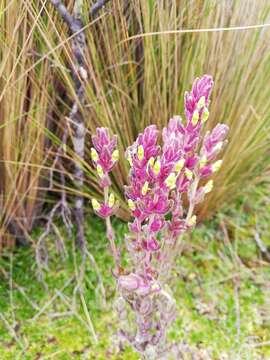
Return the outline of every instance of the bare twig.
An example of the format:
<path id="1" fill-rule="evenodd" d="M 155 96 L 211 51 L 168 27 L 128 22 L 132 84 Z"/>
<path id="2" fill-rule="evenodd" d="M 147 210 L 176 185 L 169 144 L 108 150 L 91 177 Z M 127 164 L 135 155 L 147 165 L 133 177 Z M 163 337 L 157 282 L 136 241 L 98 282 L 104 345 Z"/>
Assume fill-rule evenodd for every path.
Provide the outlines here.
<path id="1" fill-rule="evenodd" d="M 16 332 L 12 326 L 10 325 L 8 321 L 2 313 L 0 311 L 0 318 L 6 327 L 11 337 L 14 338 L 18 345 L 23 349 L 25 349 L 25 346 L 18 336 L 17 336 Z"/>
<path id="2" fill-rule="evenodd" d="M 56 312 L 50 313 L 50 312 L 46 314 L 49 318 L 53 319 L 57 319 L 62 318 L 69 317 L 74 314 L 73 313 L 72 311 L 67 311 L 63 312 Z"/>
<path id="3" fill-rule="evenodd" d="M 74 290 L 75 295 L 78 290 L 82 297 L 82 282 L 85 270 L 86 255 L 96 270 L 98 270 L 93 256 L 87 251 L 84 230 L 84 198 L 82 193 L 84 182 L 84 174 L 82 166 L 83 159 L 84 161 L 86 128 L 84 118 L 81 112 L 81 108 L 85 105 L 85 89 L 84 84 L 87 80 L 88 76 L 87 68 L 85 60 L 85 55 L 86 41 L 82 19 L 83 0 L 75 0 L 72 15 L 60 0 L 51 0 L 51 4 L 56 8 L 59 14 L 68 26 L 68 30 L 71 36 L 71 46 L 74 60 L 71 70 L 75 88 L 76 98 L 73 102 L 70 113 L 66 118 L 67 125 L 64 131 L 63 136 L 62 143 L 58 149 L 53 165 L 54 168 L 57 162 L 60 162 L 60 158 L 65 148 L 67 141 L 68 133 L 67 128 L 71 129 L 73 147 L 76 158 L 74 166 L 74 178 L 77 190 L 78 190 L 75 198 L 74 215 L 77 228 L 77 232 L 76 245 L 82 250 L 83 256 L 80 271 L 76 272 L 77 276 L 77 285 Z M 62 186 L 61 199 L 54 207 L 48 217 L 47 227 L 38 242 L 37 261 L 40 262 L 39 247 L 44 248 L 44 239 L 49 234 L 51 227 L 54 227 L 57 237 L 61 236 L 53 224 L 53 217 L 57 210 L 61 207 L 63 220 L 67 228 L 71 232 L 71 225 L 70 221 L 69 210 L 66 199 L 65 184 L 65 176 L 63 171 L 60 172 Z M 91 7 L 88 17 L 93 18 L 98 12 L 109 0 L 100 0 Z M 105 302 L 105 292 L 101 276 L 98 271 L 99 284 L 103 298 Z M 50 184 L 52 187 L 52 172 L 51 174 Z M 57 245 L 63 245 L 60 237 L 60 243 Z"/>
<path id="4" fill-rule="evenodd" d="M 91 18 L 95 17 L 101 8 L 105 6 L 105 4 L 109 2 L 111 0 L 100 0 L 96 2 L 90 9 L 89 13 L 89 17 Z"/>
<path id="5" fill-rule="evenodd" d="M 73 53 L 75 61 L 75 65 L 72 71 L 76 94 L 79 101 L 79 105 L 75 100 L 74 102 L 71 111 L 69 115 L 70 125 L 73 130 L 73 136 L 72 138 L 74 150 L 77 158 L 74 168 L 74 177 L 80 194 L 82 190 L 84 182 L 84 173 L 81 165 L 78 161 L 79 159 L 84 160 L 85 136 L 86 130 L 83 116 L 81 114 L 79 107 L 85 104 L 85 91 L 83 83 L 88 78 L 84 56 L 84 51 L 86 47 L 86 41 L 84 32 L 82 31 L 83 25 L 81 18 L 82 14 L 82 5 L 80 0 L 76 0 L 74 5 L 73 16 L 73 24 L 70 28 L 71 33 L 76 34 L 71 41 Z M 75 199 L 75 207 L 74 212 L 77 229 L 77 245 L 84 251 L 86 246 L 84 232 L 84 214 L 83 210 L 84 206 L 84 199 L 82 195 L 78 194 Z"/>
<path id="6" fill-rule="evenodd" d="M 240 341 L 241 331 L 241 324 L 240 309 L 239 292 L 239 278 L 235 278 L 234 281 L 234 290 L 235 304 L 236 320 L 237 338 L 238 342 Z"/>
<path id="7" fill-rule="evenodd" d="M 72 49 L 75 62 L 72 69 L 72 74 L 75 86 L 75 90 L 77 98 L 73 103 L 71 110 L 67 118 L 66 116 L 67 126 L 64 131 L 63 138 L 63 144 L 66 145 L 68 132 L 67 129 L 69 127 L 73 130 L 73 134 L 72 138 L 74 150 L 76 156 L 76 160 L 74 168 L 74 177 L 79 194 L 80 194 L 84 183 L 84 173 L 78 161 L 84 159 L 85 127 L 83 118 L 80 112 L 79 105 L 84 105 L 85 99 L 83 81 L 87 80 L 87 72 L 84 59 L 84 50 L 86 46 L 85 35 L 83 31 L 83 24 L 81 20 L 82 4 L 82 0 L 76 0 L 74 4 L 73 14 L 70 14 L 67 9 L 61 1 L 62 0 L 51 0 L 51 4 L 55 7 L 60 15 L 68 26 L 68 30 L 73 36 L 71 40 Z M 84 200 L 82 195 L 77 195 L 76 195 L 74 212 L 77 229 L 77 245 L 84 251 L 85 247 L 84 228 L 83 230 L 84 216 L 83 210 Z M 70 233 L 70 227 L 69 212 L 67 210 L 66 194 L 64 189 L 65 177 L 61 171 L 62 195 L 61 204 L 63 220 Z M 63 150 L 62 144 L 57 152 L 55 161 L 58 161 Z"/>
<path id="8" fill-rule="evenodd" d="M 65 349 L 62 349 L 58 350 L 48 355 L 44 356 L 42 356 L 42 360 L 55 359 L 56 359 L 56 355 L 63 353 L 67 354 Z"/>
<path id="9" fill-rule="evenodd" d="M 70 28 L 71 27 L 73 20 L 73 18 L 69 13 L 67 9 L 64 4 L 63 4 L 61 0 L 51 0 L 52 5 L 56 8 L 63 19 L 67 24 Z"/>
<path id="10" fill-rule="evenodd" d="M 224 238 L 223 238 L 225 246 L 229 249 L 230 253 L 235 265 L 238 267 L 239 265 L 243 265 L 243 263 L 237 253 L 233 248 L 231 243 L 227 227 L 225 221 L 222 219 L 221 218 L 220 224 L 222 231 L 224 235 Z"/>
<path id="11" fill-rule="evenodd" d="M 267 341 L 258 343 L 245 344 L 244 347 L 258 348 L 261 347 L 268 346 L 270 345 L 270 341 Z"/>
<path id="12" fill-rule="evenodd" d="M 99 342 L 92 323 L 90 318 L 90 323 L 85 321 L 79 314 L 76 310 L 72 304 L 70 304 L 66 298 L 62 293 L 57 290 L 56 291 L 56 295 L 60 297 L 66 306 L 70 309 L 73 314 L 87 329 L 92 335 L 95 343 Z M 89 322 L 89 317 L 88 320 Z"/>
<path id="13" fill-rule="evenodd" d="M 13 284 L 14 288 L 16 288 L 21 294 L 35 310 L 40 310 L 38 305 L 30 299 L 28 295 L 26 294 L 24 289 L 15 282 L 13 278 Z M 8 273 L 1 267 L 0 270 L 7 281 L 9 278 Z"/>
<path id="14" fill-rule="evenodd" d="M 267 259 L 268 260 L 270 261 L 270 254 L 268 250 L 267 249 L 267 248 L 261 239 L 259 233 L 256 231 L 254 235 L 255 241 L 260 251 Z"/>
<path id="15" fill-rule="evenodd" d="M 13 255 L 11 252 L 10 257 L 10 261 L 9 278 L 9 288 L 10 306 L 13 320 L 13 324 L 17 323 L 16 322 L 14 310 L 13 287 Z"/>
<path id="16" fill-rule="evenodd" d="M 32 321 L 36 321 L 44 312 L 56 299 L 58 297 L 58 293 L 55 293 L 49 301 L 40 309 L 39 310 L 32 319 Z M 63 286 L 59 292 L 65 291 L 63 290 L 68 287 L 74 279 L 74 277 L 72 277 L 67 280 L 67 281 Z"/>
<path id="17" fill-rule="evenodd" d="M 97 289 L 100 288 L 102 301 L 104 308 L 106 305 L 106 295 L 105 290 L 101 273 L 99 268 L 98 267 L 96 262 L 95 259 L 91 253 L 87 250 L 86 253 L 90 261 L 90 262 L 95 270 L 96 274 L 98 278 L 98 285 Z"/>
<path id="18" fill-rule="evenodd" d="M 67 258 L 68 253 L 67 252 L 65 245 L 64 239 L 63 239 L 60 231 L 56 225 L 56 224 L 53 223 L 52 225 L 55 233 L 57 236 L 58 241 L 56 241 L 56 249 L 58 252 L 63 258 Z"/>
<path id="19" fill-rule="evenodd" d="M 53 228 L 56 235 L 56 245 L 57 249 L 61 248 L 65 250 L 63 241 L 59 232 L 57 228 L 54 224 L 54 219 L 59 211 L 68 233 L 70 237 L 72 230 L 71 215 L 71 211 L 67 202 L 66 194 L 65 189 L 65 176 L 63 172 L 64 171 L 60 171 L 60 178 L 62 190 L 61 191 L 61 198 L 54 206 L 47 217 L 47 221 L 46 225 L 45 230 L 40 236 L 36 245 L 36 260 L 38 268 L 38 277 L 45 287 L 46 289 L 46 283 L 44 282 L 44 278 L 42 268 L 48 269 L 48 254 L 45 242 L 46 237 L 47 237 Z M 62 137 L 62 143 L 58 148 L 56 154 L 53 164 L 50 170 L 49 189 L 53 189 L 53 173 L 55 169 L 56 165 L 61 166 L 62 158 L 65 153 L 65 151 L 68 133 L 67 126 L 64 130 Z"/>
<path id="20" fill-rule="evenodd" d="M 83 292 L 84 279 L 85 275 L 86 263 L 87 257 L 98 278 L 98 285 L 96 288 L 96 290 L 100 289 L 102 301 L 102 304 L 105 308 L 106 304 L 106 299 L 105 288 L 104 288 L 102 276 L 99 268 L 98 267 L 94 257 L 88 250 L 89 249 L 85 249 L 85 251 L 82 255 L 80 266 L 77 265 L 77 261 L 76 256 L 75 247 L 73 244 L 73 253 L 74 265 L 75 275 L 77 283 L 73 291 L 73 303 L 74 309 L 76 306 L 76 298 L 78 293 L 80 297 Z"/>
<path id="21" fill-rule="evenodd" d="M 51 227 L 52 227 L 53 220 L 56 213 L 56 212 L 61 205 L 61 201 L 60 201 L 55 204 L 48 217 L 48 218 L 45 230 L 41 235 L 38 240 L 36 246 L 36 261 L 38 269 L 38 278 L 42 283 L 47 290 L 47 286 L 44 281 L 43 270 L 43 268 L 48 269 L 48 253 L 45 242 L 46 237 L 49 235 Z"/>
<path id="22" fill-rule="evenodd" d="M 93 323 L 85 301 L 85 299 L 82 293 L 80 293 L 80 296 L 83 308 L 88 325 L 89 329 L 90 329 L 94 339 L 95 343 L 99 342 L 98 341 L 97 335 L 96 335 Z"/>
<path id="23" fill-rule="evenodd" d="M 69 13 L 67 9 L 60 0 L 51 0 L 51 4 L 55 7 L 68 26 L 70 32 L 73 36 L 71 40 L 71 45 L 73 53 L 74 61 L 72 69 L 73 80 L 75 85 L 76 99 L 73 103 L 71 110 L 67 119 L 68 123 L 73 131 L 72 138 L 74 151 L 76 155 L 76 161 L 74 167 L 74 177 L 78 191 L 75 200 L 75 206 L 74 210 L 75 220 L 77 227 L 77 245 L 81 250 L 85 251 L 86 245 L 84 233 L 84 197 L 81 195 L 84 182 L 84 174 L 80 160 L 84 160 L 85 144 L 85 139 L 86 129 L 83 117 L 80 110 L 80 107 L 85 105 L 85 94 L 84 83 L 88 77 L 84 54 L 86 46 L 86 41 L 82 19 L 82 10 L 83 0 L 75 0 L 74 6 L 72 15 Z M 97 13 L 109 0 L 100 0 L 90 8 L 89 17 L 94 17 Z"/>

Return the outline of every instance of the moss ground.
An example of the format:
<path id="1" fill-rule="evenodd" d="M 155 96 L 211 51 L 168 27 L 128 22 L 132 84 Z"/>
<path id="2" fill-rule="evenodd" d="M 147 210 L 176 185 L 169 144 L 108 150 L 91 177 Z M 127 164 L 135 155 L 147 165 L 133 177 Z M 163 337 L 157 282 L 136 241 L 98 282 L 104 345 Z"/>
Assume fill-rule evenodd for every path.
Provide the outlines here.
<path id="1" fill-rule="evenodd" d="M 269 262 L 259 250 L 255 240 L 256 233 L 266 246 L 270 246 L 270 201 L 266 188 L 258 188 L 247 198 L 238 199 L 233 208 L 225 208 L 213 219 L 206 222 L 184 239 L 184 249 L 172 277 L 172 286 L 176 295 L 178 307 L 178 317 L 170 333 L 171 338 L 186 348 L 186 359 L 270 359 L 270 271 Z M 63 259 L 56 251 L 53 239 L 48 239 L 49 254 L 49 270 L 42 271 L 44 277 L 42 282 L 36 277 L 38 272 L 33 249 L 17 249 L 14 254 L 4 253 L 0 261 L 0 359 L 43 359 L 91 359 L 134 360 L 140 358 L 129 348 L 120 351 L 115 336 L 118 323 L 117 316 L 111 306 L 114 296 L 114 281 L 110 271 L 112 263 L 104 233 L 104 224 L 99 220 L 89 216 L 87 223 L 87 239 L 90 251 L 94 256 L 102 278 L 106 296 L 106 305 L 97 275 L 89 258 L 86 260 L 84 277 L 81 283 L 84 290 L 81 296 L 76 290 L 80 281 L 80 256 L 74 252 L 72 239 L 66 241 L 67 256 Z M 122 238 L 126 228 L 125 224 L 115 221 L 118 239 Z"/>

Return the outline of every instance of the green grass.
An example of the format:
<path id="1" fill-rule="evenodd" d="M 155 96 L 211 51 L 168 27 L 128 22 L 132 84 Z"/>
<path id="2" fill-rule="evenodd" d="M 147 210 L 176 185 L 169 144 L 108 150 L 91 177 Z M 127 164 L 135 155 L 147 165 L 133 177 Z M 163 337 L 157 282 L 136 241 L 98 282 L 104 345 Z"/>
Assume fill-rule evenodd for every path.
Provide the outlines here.
<path id="1" fill-rule="evenodd" d="M 212 359 L 270 359 L 270 271 L 269 264 L 259 252 L 254 237 L 254 231 L 258 232 L 263 242 L 269 246 L 270 203 L 266 189 L 260 188 L 249 197 L 240 199 L 233 208 L 228 208 L 184 239 L 184 249 L 172 277 L 172 285 L 177 299 L 178 309 L 178 317 L 170 333 L 171 338 L 187 349 L 185 358 Z M 37 267 L 35 263 L 33 249 L 19 249 L 12 255 L 5 253 L 0 262 L 0 359 L 116 359 L 136 360 L 140 358 L 129 348 L 120 352 L 115 334 L 118 326 L 118 318 L 111 305 L 114 298 L 114 283 L 110 270 L 112 263 L 104 233 L 103 222 L 92 217 L 87 219 L 87 237 L 90 251 L 94 256 L 102 277 L 106 295 L 107 305 L 103 304 L 97 275 L 87 258 L 83 283 L 84 295 L 74 294 L 74 290 L 78 282 L 77 272 L 81 259 L 74 251 L 71 239 L 66 245 L 68 256 L 64 260 L 56 253 L 53 239 L 49 240 L 50 255 L 49 262 L 50 270 L 43 272 L 47 290 L 37 278 Z M 122 238 L 127 225 L 116 221 L 118 239 Z M 95 344 L 91 330 L 91 320 L 99 341 Z M 70 283 L 64 289 L 62 288 L 70 278 Z M 36 316 L 42 308 L 42 315 Z M 60 296 L 55 295 L 60 291 Z"/>

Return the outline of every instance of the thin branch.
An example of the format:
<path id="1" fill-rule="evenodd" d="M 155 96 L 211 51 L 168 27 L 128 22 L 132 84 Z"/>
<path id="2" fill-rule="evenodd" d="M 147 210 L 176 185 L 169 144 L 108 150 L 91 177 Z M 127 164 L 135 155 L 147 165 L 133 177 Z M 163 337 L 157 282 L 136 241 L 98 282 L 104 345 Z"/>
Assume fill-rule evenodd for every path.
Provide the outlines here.
<path id="1" fill-rule="evenodd" d="M 93 337 L 95 343 L 99 342 L 98 341 L 97 335 L 95 331 L 94 327 L 90 318 L 87 319 L 87 321 L 86 321 L 82 318 L 79 313 L 73 305 L 69 303 L 65 296 L 58 290 L 57 291 L 56 289 L 55 294 L 61 298 L 63 302 L 70 310 L 73 314 L 86 328 Z M 89 322 L 86 322 L 90 320 L 90 324 Z"/>
<path id="2" fill-rule="evenodd" d="M 239 282 L 238 284 L 239 278 L 235 278 L 237 279 L 234 279 L 234 292 L 235 304 L 236 320 L 236 324 L 235 324 L 237 331 L 237 339 L 238 343 L 240 341 L 241 331 L 241 322 L 240 309 L 239 292 Z"/>
<path id="3" fill-rule="evenodd" d="M 14 288 L 16 288 L 28 302 L 35 310 L 40 310 L 39 306 L 33 301 L 32 301 L 26 293 L 24 289 L 20 286 L 13 280 L 13 284 Z M 0 271 L 3 275 L 6 280 L 8 280 L 8 274 L 1 266 Z"/>
<path id="4" fill-rule="evenodd" d="M 15 339 L 15 340 L 20 347 L 24 350 L 25 350 L 25 346 L 24 344 L 17 335 L 15 330 L 14 329 L 9 323 L 5 316 L 0 312 L 0 318 L 6 327 L 8 331 L 10 336 Z"/>
<path id="5" fill-rule="evenodd" d="M 81 163 L 78 159 L 83 161 L 85 153 L 85 141 L 86 129 L 84 117 L 81 112 L 81 107 L 85 106 L 85 89 L 84 84 L 87 80 L 88 76 L 84 53 L 86 48 L 86 40 L 82 18 L 83 4 L 83 0 L 75 0 L 72 14 L 71 15 L 60 0 L 51 0 L 51 4 L 56 8 L 63 19 L 68 25 L 69 31 L 73 36 L 71 40 L 71 45 L 74 59 L 74 63 L 72 67 L 72 74 L 75 87 L 76 97 L 77 100 L 74 100 L 71 110 L 68 117 L 66 117 L 67 125 L 69 125 L 72 130 L 72 139 L 74 151 L 77 160 L 74 164 L 74 178 L 76 187 L 79 191 L 75 198 L 74 216 L 77 228 L 77 246 L 85 253 L 86 243 L 84 232 L 84 198 L 81 194 L 84 183 L 84 172 Z M 97 13 L 109 0 L 99 0 L 90 8 L 89 16 L 93 18 Z"/>
<path id="6" fill-rule="evenodd" d="M 72 131 L 72 138 L 73 146 L 77 159 L 84 160 L 85 132 L 86 134 L 84 119 L 80 110 L 80 105 L 83 106 L 85 102 L 85 91 L 83 82 L 87 80 L 87 72 L 84 57 L 84 51 L 86 47 L 86 41 L 84 32 L 82 31 L 83 27 L 82 18 L 82 0 L 76 0 L 74 4 L 73 15 L 69 14 L 66 8 L 62 6 L 60 1 L 50 1 L 55 6 L 59 13 L 68 24 L 69 26 L 69 32 L 75 36 L 71 39 L 72 52 L 75 62 L 72 68 L 72 74 L 75 87 L 75 90 L 78 101 L 74 100 L 70 113 L 66 120 Z M 84 233 L 84 199 L 82 195 L 76 195 L 74 212 L 75 220 L 77 227 L 77 246 L 84 252 L 86 245 Z M 77 189 L 81 190 L 84 183 L 84 173 L 80 162 L 76 161 L 74 165 L 74 177 Z"/>
<path id="7" fill-rule="evenodd" d="M 270 260 L 270 254 L 266 246 L 261 239 L 259 233 L 256 231 L 254 235 L 255 241 L 261 253 L 266 257 L 269 262 Z"/>
<path id="8" fill-rule="evenodd" d="M 101 8 L 105 6 L 105 4 L 109 2 L 111 0 L 100 0 L 98 1 L 93 5 L 92 6 L 90 9 L 89 13 L 89 17 L 91 18 L 95 17 Z"/>
<path id="9" fill-rule="evenodd" d="M 74 20 L 72 16 L 69 13 L 67 9 L 64 4 L 63 4 L 61 0 L 51 0 L 51 4 L 55 7 L 63 19 L 67 24 L 71 29 L 72 24 Z"/>
<path id="10" fill-rule="evenodd" d="M 32 319 L 33 322 L 37 320 L 51 304 L 57 299 L 58 295 L 56 292 L 49 301 L 40 309 L 39 310 Z M 72 277 L 68 279 L 62 287 L 59 292 L 61 293 L 62 292 L 71 284 L 74 279 L 74 276 L 72 276 Z"/>

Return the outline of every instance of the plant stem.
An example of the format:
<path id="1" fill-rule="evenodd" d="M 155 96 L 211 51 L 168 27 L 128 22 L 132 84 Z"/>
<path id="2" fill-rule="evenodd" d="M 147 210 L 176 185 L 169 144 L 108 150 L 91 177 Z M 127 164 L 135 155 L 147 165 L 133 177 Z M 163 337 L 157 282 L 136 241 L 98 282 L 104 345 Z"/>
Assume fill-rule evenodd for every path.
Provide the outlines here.
<path id="1" fill-rule="evenodd" d="M 195 201 L 194 200 L 197 189 L 200 179 L 200 177 L 196 175 L 195 175 L 196 177 L 192 185 L 192 188 L 190 198 L 190 202 L 187 215 L 186 217 L 186 221 L 188 222 L 192 216 L 195 205 Z"/>
<path id="2" fill-rule="evenodd" d="M 112 226 L 110 217 L 107 217 L 106 220 L 106 227 L 107 231 L 106 234 L 108 239 L 110 243 L 111 248 L 115 264 L 117 271 L 119 270 L 120 264 L 119 254 L 117 248 L 115 244 L 115 234 L 114 230 Z M 109 193 L 109 189 L 110 188 L 106 187 L 104 189 L 104 198 L 106 204 L 108 201 Z"/>

